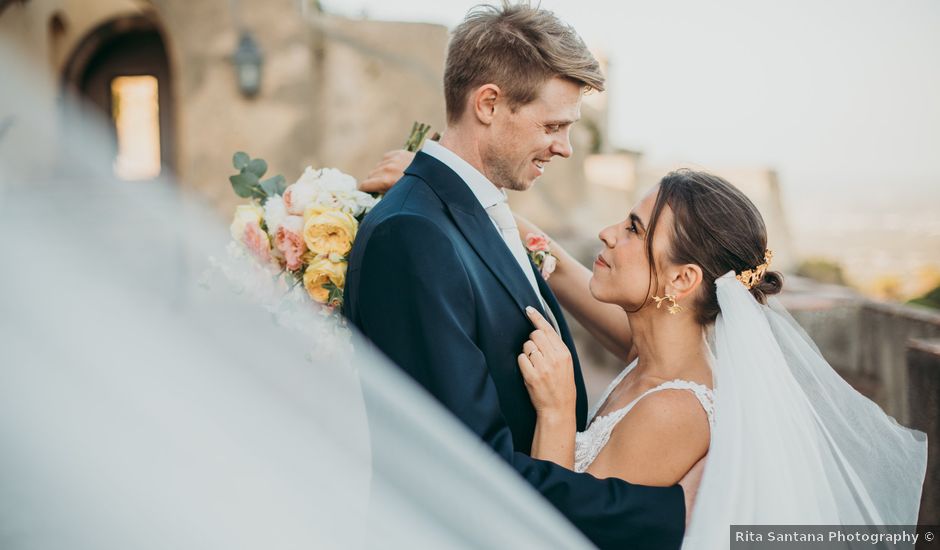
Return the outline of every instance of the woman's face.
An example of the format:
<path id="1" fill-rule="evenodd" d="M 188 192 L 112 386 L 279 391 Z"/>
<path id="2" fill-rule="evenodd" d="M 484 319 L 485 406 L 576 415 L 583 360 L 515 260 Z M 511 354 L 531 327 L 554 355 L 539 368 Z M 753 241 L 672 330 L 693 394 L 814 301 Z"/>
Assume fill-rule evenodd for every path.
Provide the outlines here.
<path id="1" fill-rule="evenodd" d="M 590 281 L 591 294 L 599 301 L 620 305 L 629 311 L 637 310 L 649 300 L 651 293 L 656 294 L 659 289 L 650 286 L 651 274 L 650 263 L 646 255 L 647 230 L 658 193 L 658 186 L 650 191 L 636 206 L 625 221 L 602 230 L 598 236 L 604 245 L 593 266 L 593 276 Z M 666 205 L 661 212 L 653 242 L 653 255 L 658 259 L 661 273 L 668 246 L 673 220 L 672 210 Z"/>

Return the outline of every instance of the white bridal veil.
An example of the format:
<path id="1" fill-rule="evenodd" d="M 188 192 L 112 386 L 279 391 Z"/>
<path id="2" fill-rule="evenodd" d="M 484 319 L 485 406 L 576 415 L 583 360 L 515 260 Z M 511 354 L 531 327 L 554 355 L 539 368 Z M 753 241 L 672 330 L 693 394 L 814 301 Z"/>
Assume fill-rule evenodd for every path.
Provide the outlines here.
<path id="1" fill-rule="evenodd" d="M 716 281 L 720 312 L 711 337 L 716 398 L 716 421 L 703 480 L 683 548 L 696 549 L 728 548 L 730 525 L 915 525 L 926 467 L 926 434 L 902 427 L 875 404 L 850 387 L 824 360 L 816 346 L 773 297 L 769 306 L 760 305 L 731 272 Z"/>
<path id="2" fill-rule="evenodd" d="M 7 122 L 0 144 L 0 548 L 11 550 L 66 548 L 75 550 L 293 548 L 579 548 L 588 542 L 505 465 L 393 367 L 353 338 L 358 355 L 328 353 L 330 346 L 309 337 L 321 321 L 311 314 L 307 334 L 279 325 L 269 313 L 219 285 L 208 290 L 197 285 L 211 255 L 220 255 L 228 239 L 226 224 L 171 182 L 114 182 L 107 163 L 103 169 L 94 159 L 108 159 L 108 134 L 81 117 L 63 120 L 42 101 L 57 90 L 23 68 L 0 37 L 0 120 Z M 43 148 L 55 151 L 56 165 L 30 165 L 24 158 Z"/>

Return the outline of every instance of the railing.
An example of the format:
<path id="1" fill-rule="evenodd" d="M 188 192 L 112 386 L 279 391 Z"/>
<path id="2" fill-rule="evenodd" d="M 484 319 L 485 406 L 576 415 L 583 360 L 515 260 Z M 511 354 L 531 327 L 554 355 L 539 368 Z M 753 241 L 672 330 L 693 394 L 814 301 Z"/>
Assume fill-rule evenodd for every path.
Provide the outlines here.
<path id="1" fill-rule="evenodd" d="M 914 340 L 910 342 L 907 352 L 907 379 L 910 426 L 926 433 L 928 437 L 928 465 L 920 512 L 920 524 L 936 524 L 940 517 L 940 338 L 931 340 Z"/>

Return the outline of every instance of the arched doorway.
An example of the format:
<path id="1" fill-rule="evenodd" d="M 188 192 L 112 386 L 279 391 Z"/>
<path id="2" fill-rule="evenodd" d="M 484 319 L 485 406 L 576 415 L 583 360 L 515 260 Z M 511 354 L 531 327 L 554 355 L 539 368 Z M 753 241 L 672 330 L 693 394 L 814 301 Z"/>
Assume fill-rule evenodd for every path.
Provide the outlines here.
<path id="1" fill-rule="evenodd" d="M 174 112 L 171 71 L 164 39 L 158 24 L 148 16 L 131 16 L 116 19 L 101 25 L 87 35 L 75 49 L 65 66 L 62 76 L 63 90 L 78 95 L 82 100 L 82 109 L 92 112 L 106 122 L 111 138 L 110 153 L 115 175 L 124 180 L 149 180 L 175 173 Z"/>

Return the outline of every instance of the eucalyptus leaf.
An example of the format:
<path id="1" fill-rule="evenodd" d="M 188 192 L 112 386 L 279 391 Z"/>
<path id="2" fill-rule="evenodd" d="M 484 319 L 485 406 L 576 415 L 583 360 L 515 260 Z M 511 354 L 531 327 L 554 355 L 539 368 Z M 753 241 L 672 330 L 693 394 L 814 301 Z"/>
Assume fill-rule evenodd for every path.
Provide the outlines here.
<path id="1" fill-rule="evenodd" d="M 263 189 L 260 184 L 252 187 L 251 190 L 251 197 L 256 199 L 260 202 L 263 203 L 268 196 L 264 189 Z"/>
<path id="2" fill-rule="evenodd" d="M 246 153 L 239 151 L 234 154 L 233 159 L 233 164 L 236 169 L 241 170 L 247 166 L 250 161 L 250 157 Z"/>
<path id="3" fill-rule="evenodd" d="M 284 177 L 279 175 L 278 177 L 280 178 L 277 183 L 277 194 L 283 196 L 287 189 L 288 185 Z"/>
<path id="4" fill-rule="evenodd" d="M 268 169 L 268 166 L 265 160 L 259 158 L 255 158 L 250 161 L 246 167 L 247 172 L 253 173 L 257 178 L 261 178 Z"/>
<path id="5" fill-rule="evenodd" d="M 231 176 L 229 179 L 235 192 L 239 197 L 248 198 L 255 196 L 255 189 L 258 188 L 258 177 L 254 174 L 250 172 L 244 172 L 240 174 Z"/>
<path id="6" fill-rule="evenodd" d="M 276 175 L 261 182 L 260 185 L 268 197 L 278 194 L 283 194 L 283 188 L 286 188 L 285 179 L 282 175 Z"/>

